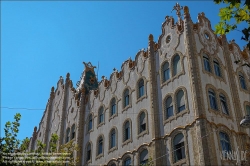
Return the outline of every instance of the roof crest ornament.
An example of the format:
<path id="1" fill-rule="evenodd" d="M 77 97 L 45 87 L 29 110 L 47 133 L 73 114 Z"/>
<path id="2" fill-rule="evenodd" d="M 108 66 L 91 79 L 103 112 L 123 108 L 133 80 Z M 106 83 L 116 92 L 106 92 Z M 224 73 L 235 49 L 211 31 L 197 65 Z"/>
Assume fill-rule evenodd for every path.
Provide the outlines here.
<path id="1" fill-rule="evenodd" d="M 180 6 L 179 3 L 175 3 L 177 4 L 174 6 L 172 11 L 175 10 L 176 10 L 176 13 L 178 17 L 178 23 L 180 26 L 181 20 L 181 10 L 183 10 L 183 6 Z"/>

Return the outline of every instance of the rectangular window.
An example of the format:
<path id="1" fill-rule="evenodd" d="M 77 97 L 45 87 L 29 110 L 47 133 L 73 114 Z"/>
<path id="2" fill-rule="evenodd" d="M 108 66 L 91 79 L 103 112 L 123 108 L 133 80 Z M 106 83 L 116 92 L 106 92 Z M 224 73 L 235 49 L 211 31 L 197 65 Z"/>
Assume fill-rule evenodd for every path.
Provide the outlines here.
<path id="1" fill-rule="evenodd" d="M 209 61 L 210 60 L 206 57 L 202 57 L 204 58 L 204 66 L 206 71 L 211 72 Z"/>
<path id="2" fill-rule="evenodd" d="M 173 106 L 171 106 L 167 108 L 166 118 L 170 118 L 169 117 L 173 116 Z"/>
<path id="3" fill-rule="evenodd" d="M 185 105 L 183 105 L 179 107 L 178 110 L 180 112 L 184 110 L 185 110 Z"/>
<path id="4" fill-rule="evenodd" d="M 220 77 L 221 77 L 221 75 L 219 65 L 217 62 L 214 62 L 214 66 L 215 74 Z"/>
<path id="5" fill-rule="evenodd" d="M 165 81 L 169 79 L 170 79 L 170 71 L 168 67 L 165 71 L 164 69 L 164 81 Z"/>
<path id="6" fill-rule="evenodd" d="M 175 156 L 175 162 L 176 162 L 184 158 L 185 158 L 185 151 L 184 142 L 182 142 L 174 146 L 174 148 L 175 152 L 174 150 Z"/>
<path id="7" fill-rule="evenodd" d="M 140 86 L 139 89 L 139 97 L 142 97 L 144 94 L 144 86 Z"/>
<path id="8" fill-rule="evenodd" d="M 140 127 L 140 132 L 142 132 L 146 130 L 146 124 L 144 123 L 145 124 L 141 124 Z"/>

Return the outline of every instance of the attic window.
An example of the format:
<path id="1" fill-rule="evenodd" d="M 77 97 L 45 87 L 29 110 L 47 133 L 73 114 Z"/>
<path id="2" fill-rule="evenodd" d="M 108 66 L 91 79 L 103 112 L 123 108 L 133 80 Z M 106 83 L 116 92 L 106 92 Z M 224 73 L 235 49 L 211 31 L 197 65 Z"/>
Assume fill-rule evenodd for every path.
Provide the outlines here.
<path id="1" fill-rule="evenodd" d="M 204 35 L 207 40 L 211 39 L 210 38 L 209 34 L 207 33 L 204 34 Z"/>
<path id="2" fill-rule="evenodd" d="M 171 40 L 171 36 L 169 34 L 166 38 L 166 43 L 169 43 Z"/>

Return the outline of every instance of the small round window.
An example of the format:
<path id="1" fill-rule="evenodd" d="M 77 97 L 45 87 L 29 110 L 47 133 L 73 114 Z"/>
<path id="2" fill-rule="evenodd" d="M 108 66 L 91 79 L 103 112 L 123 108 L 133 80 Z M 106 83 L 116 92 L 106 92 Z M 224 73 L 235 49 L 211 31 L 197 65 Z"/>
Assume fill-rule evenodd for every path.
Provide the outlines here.
<path id="1" fill-rule="evenodd" d="M 166 38 L 166 43 L 169 43 L 171 40 L 171 36 L 169 34 Z"/>
<path id="2" fill-rule="evenodd" d="M 207 33 L 204 34 L 206 39 L 209 40 L 210 38 L 209 34 Z"/>

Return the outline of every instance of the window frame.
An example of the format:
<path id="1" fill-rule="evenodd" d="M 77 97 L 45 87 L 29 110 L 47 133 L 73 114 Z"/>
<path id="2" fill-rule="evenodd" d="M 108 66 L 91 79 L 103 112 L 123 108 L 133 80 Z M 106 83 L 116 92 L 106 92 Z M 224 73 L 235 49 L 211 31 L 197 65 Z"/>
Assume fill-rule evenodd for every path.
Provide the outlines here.
<path id="1" fill-rule="evenodd" d="M 70 135 L 71 135 L 70 131 L 70 127 L 69 126 L 66 130 L 66 134 L 65 143 L 68 143 L 70 140 Z"/>
<path id="2" fill-rule="evenodd" d="M 218 107 L 216 94 L 214 90 L 209 88 L 208 91 L 209 105 L 209 107 L 213 110 L 214 110 L 218 111 Z M 211 100 L 212 97 L 213 100 Z"/>
<path id="3" fill-rule="evenodd" d="M 173 163 L 177 163 L 182 160 L 186 160 L 184 159 L 188 158 L 186 154 L 186 150 L 185 135 L 183 133 L 179 132 L 180 133 L 175 134 L 172 141 L 173 153 L 172 151 L 173 155 Z M 176 140 L 178 135 L 182 135 L 183 142 L 176 144 L 175 143 L 175 138 Z M 181 158 L 179 159 L 177 159 L 177 155 L 180 154 L 181 154 Z M 178 154 L 176 153 L 179 152 Z"/>
<path id="4" fill-rule="evenodd" d="M 74 123 L 71 127 L 71 138 L 70 136 L 71 140 L 75 138 L 76 132 L 76 128 Z"/>
<path id="5" fill-rule="evenodd" d="M 100 107 L 98 110 L 98 126 L 104 123 L 105 121 L 105 113 L 104 108 L 105 107 L 101 106 Z M 101 112 L 102 110 L 102 114 Z"/>
<path id="6" fill-rule="evenodd" d="M 141 78 L 140 80 L 139 78 L 138 85 L 138 99 L 144 96 L 145 94 L 145 82 L 143 78 Z"/>
<path id="7" fill-rule="evenodd" d="M 180 72 L 181 74 L 182 69 L 181 58 L 179 54 L 177 53 L 175 53 L 173 59 L 172 64 L 173 62 L 173 77 L 177 76 Z M 177 56 L 178 58 L 176 61 Z"/>
<path id="8" fill-rule="evenodd" d="M 203 60 L 204 70 L 207 72 L 212 73 L 211 67 L 210 60 L 209 56 L 205 53 L 203 53 Z"/>

